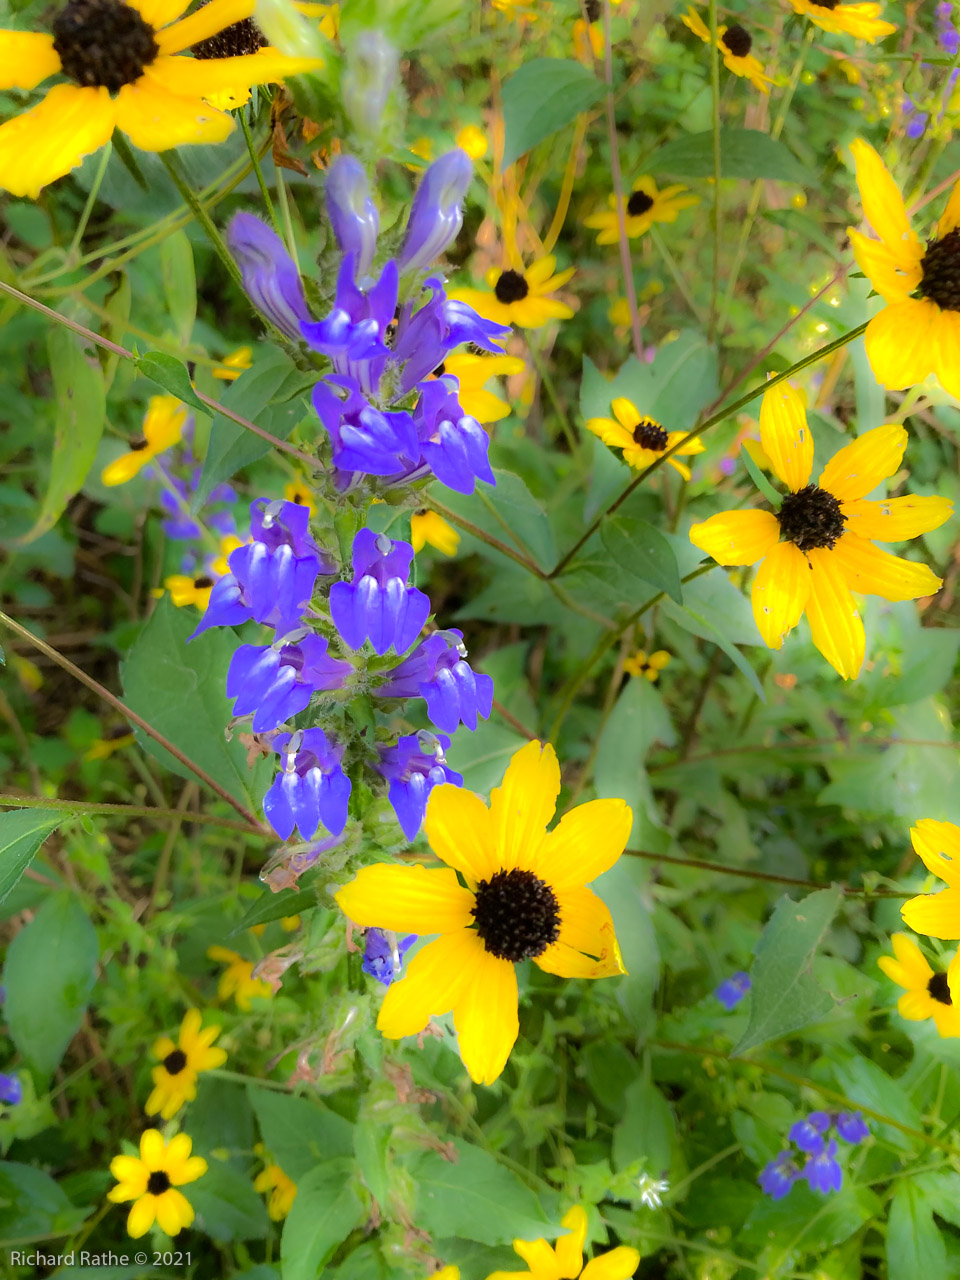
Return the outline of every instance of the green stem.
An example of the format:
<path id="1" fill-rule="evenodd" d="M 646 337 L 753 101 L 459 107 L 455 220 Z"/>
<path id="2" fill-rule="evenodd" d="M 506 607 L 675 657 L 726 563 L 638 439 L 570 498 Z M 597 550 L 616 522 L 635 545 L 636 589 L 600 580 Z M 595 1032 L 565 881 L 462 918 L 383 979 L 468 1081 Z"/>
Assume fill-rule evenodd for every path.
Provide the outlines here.
<path id="1" fill-rule="evenodd" d="M 275 170 L 278 200 L 281 210 L 286 246 L 299 272 L 299 262 L 296 241 L 293 228 L 290 203 L 281 165 L 275 165 Z"/>
<path id="2" fill-rule="evenodd" d="M 710 341 L 714 340 L 716 331 L 718 302 L 720 286 L 721 236 L 722 229 L 720 213 L 721 190 L 720 93 L 717 0 L 709 0 L 708 10 L 709 18 L 711 62 L 713 175 L 714 183 L 712 216 L 714 236 L 713 272 L 708 336 Z"/>
<path id="3" fill-rule="evenodd" d="M 180 161 L 175 151 L 165 151 L 158 154 L 186 204 L 195 219 L 203 228 L 213 248 L 220 258 L 237 287 L 245 293 L 242 275 L 236 262 L 231 255 L 219 230 L 212 220 L 204 203 L 191 188 L 182 169 Z"/>
<path id="4" fill-rule="evenodd" d="M 74 815 L 100 815 L 128 819 L 141 817 L 159 820 L 182 818 L 192 824 L 211 825 L 253 835 L 263 835 L 260 828 L 214 815 L 195 813 L 186 814 L 176 809 L 108 803 L 93 803 L 61 799 L 0 793 L 0 807 L 57 810 Z"/>
<path id="5" fill-rule="evenodd" d="M 240 123 L 264 204 L 274 228 L 278 235 L 282 236 L 282 231 L 263 175 L 259 157 L 255 148 L 245 109 L 241 109 L 239 113 Z"/>
<path id="6" fill-rule="evenodd" d="M 112 150 L 112 143 L 108 140 L 103 149 L 97 171 L 67 253 L 67 262 L 71 261 L 79 247 L 94 208 Z"/>
<path id="7" fill-rule="evenodd" d="M 673 256 L 655 224 L 651 226 L 649 234 L 653 244 L 659 253 L 677 288 L 689 307 L 692 313 L 700 325 L 704 325 L 704 319 L 690 290 Z"/>
<path id="8" fill-rule="evenodd" d="M 571 454 L 575 459 L 578 455 L 580 446 L 569 417 L 561 401 L 549 370 L 543 358 L 543 353 L 531 342 L 528 348 L 542 385 L 548 396 L 556 414 Z"/>

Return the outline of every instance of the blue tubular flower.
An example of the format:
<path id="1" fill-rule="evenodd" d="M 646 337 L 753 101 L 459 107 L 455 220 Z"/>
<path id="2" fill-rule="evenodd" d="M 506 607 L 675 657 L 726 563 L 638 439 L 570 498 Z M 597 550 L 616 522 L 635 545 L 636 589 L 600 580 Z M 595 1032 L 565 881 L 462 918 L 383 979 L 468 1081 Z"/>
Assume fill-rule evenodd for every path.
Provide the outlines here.
<path id="1" fill-rule="evenodd" d="M 713 994 L 728 1011 L 736 1007 L 750 989 L 751 981 L 748 973 L 740 971 L 720 983 Z"/>
<path id="2" fill-rule="evenodd" d="M 12 1106 L 20 1104 L 23 1098 L 23 1088 L 20 1079 L 14 1074 L 0 1072 L 0 1103 Z"/>
<path id="3" fill-rule="evenodd" d="M 488 675 L 473 672 L 466 660 L 466 650 L 462 643 L 462 633 L 455 628 L 435 633 L 419 644 L 410 656 L 392 670 L 388 680 L 376 690 L 377 696 L 409 698 L 420 696 L 426 700 L 429 719 L 444 733 L 453 733 L 461 722 L 472 731 L 476 729 L 479 716 L 485 719 L 491 714 L 493 697 L 493 679 Z"/>
<path id="4" fill-rule="evenodd" d="M 837 1132 L 842 1139 L 849 1144 L 856 1145 L 863 1141 L 870 1136 L 870 1131 L 860 1112 L 849 1113 L 845 1112 L 835 1113 L 834 1120 L 834 1125 Z"/>
<path id="5" fill-rule="evenodd" d="M 441 482 L 457 492 L 473 494 L 477 478 L 495 486 L 496 481 L 488 460 L 489 436 L 475 419 L 463 413 L 457 394 L 457 382 L 455 378 L 444 376 L 422 385 L 422 393 L 413 415 L 419 438 L 422 459 Z"/>
<path id="6" fill-rule="evenodd" d="M 801 1173 L 794 1162 L 790 1150 L 784 1150 L 774 1160 L 767 1164 L 758 1177 L 758 1182 L 763 1192 L 776 1201 L 783 1199 L 789 1192 Z"/>
<path id="7" fill-rule="evenodd" d="M 828 1147 L 821 1143 L 821 1150 L 809 1155 L 801 1175 L 808 1183 L 811 1189 L 825 1195 L 840 1190 L 842 1185 L 842 1169 L 835 1157 L 837 1148 L 835 1140 L 831 1140 Z"/>
<path id="8" fill-rule="evenodd" d="M 240 268 L 245 290 L 256 307 L 285 335 L 296 341 L 301 338 L 301 325 L 311 319 L 306 303 L 298 270 L 280 238 L 273 230 L 252 214 L 241 212 L 236 214 L 227 228 L 226 242 Z"/>
<path id="9" fill-rule="evenodd" d="M 417 734 L 401 736 L 395 746 L 380 746 L 381 763 L 378 770 L 389 782 L 389 799 L 401 827 L 408 840 L 414 840 L 423 823 L 428 799 L 433 787 L 445 783 L 462 786 L 464 778 L 446 765 L 444 753 L 450 746 L 450 737 L 421 731 Z"/>
<path id="10" fill-rule="evenodd" d="M 462 226 L 462 204 L 472 178 L 472 162 L 463 150 L 455 148 L 431 164 L 424 174 L 413 201 L 408 221 L 407 234 L 397 262 L 402 273 L 420 270 L 432 263 L 455 239 Z"/>
<path id="11" fill-rule="evenodd" d="M 459 346 L 470 343 L 490 353 L 503 354 L 501 344 L 510 332 L 509 328 L 484 319 L 467 304 L 447 298 L 440 277 L 430 277 L 425 282 L 425 288 L 431 291 L 431 298 L 415 312 L 413 302 L 407 303 L 402 310 L 392 349 L 392 358 L 400 367 L 399 392 L 405 394 L 430 373 L 435 371 L 450 351 Z"/>
<path id="12" fill-rule="evenodd" d="M 296 825 L 303 840 L 311 840 L 321 822 L 332 836 L 340 835 L 346 823 L 351 783 L 341 767 L 343 746 L 328 740 L 322 729 L 314 728 L 279 735 L 273 742 L 273 749 L 280 754 L 283 767 L 263 799 L 264 813 L 280 839 L 288 839 Z"/>
<path id="13" fill-rule="evenodd" d="M 235 698 L 234 713 L 237 717 L 253 713 L 252 727 L 255 732 L 266 732 L 307 707 L 313 692 L 340 688 L 352 669 L 349 663 L 332 658 L 327 654 L 328 644 L 324 638 L 301 630 L 279 638 L 270 646 L 241 645 L 234 654 L 227 674 L 226 689 L 228 697 Z"/>
<path id="14" fill-rule="evenodd" d="M 430 597 L 406 584 L 414 554 L 412 546 L 364 528 L 357 533 L 353 545 L 354 579 L 352 583 L 337 582 L 330 589 L 330 612 L 339 634 L 352 649 L 360 649 L 368 638 L 378 656 L 384 654 L 392 646 L 401 654 L 414 643 L 430 613 Z"/>
<path id="15" fill-rule="evenodd" d="M 343 253 L 353 255 L 353 263 L 356 273 L 361 277 L 366 276 L 374 259 L 379 231 L 379 215 L 371 197 L 366 175 L 362 165 L 354 156 L 342 155 L 335 159 L 328 170 L 325 187 L 325 198 L 327 213 L 338 243 Z"/>
<path id="16" fill-rule="evenodd" d="M 805 1120 L 796 1122 L 791 1128 L 788 1136 L 804 1153 L 819 1153 L 824 1147 L 823 1136 L 831 1126 L 831 1118 L 829 1114 L 821 1111 L 811 1113 Z"/>
<path id="17" fill-rule="evenodd" d="M 334 466 L 339 470 L 386 476 L 410 468 L 420 456 L 420 448 L 416 429 L 409 414 L 402 411 L 387 412 L 376 409 L 368 403 L 359 385 L 349 377 L 332 376 L 316 384 L 312 394 L 313 405 L 331 441 Z"/>
<path id="18" fill-rule="evenodd" d="M 418 935 L 410 934 L 392 944 L 388 935 L 378 928 L 369 928 L 364 935 L 365 951 L 362 966 L 363 971 L 387 987 L 401 976 L 403 958 L 407 950 L 417 939 Z"/>
<path id="19" fill-rule="evenodd" d="M 372 395 L 377 389 L 389 352 L 385 339 L 389 326 L 396 316 L 399 280 L 396 262 L 392 259 L 385 264 L 378 280 L 365 291 L 355 283 L 355 258 L 347 252 L 340 267 L 333 310 L 324 320 L 304 323 L 301 327 L 302 335 L 311 347 L 330 357 L 336 372 L 356 380 L 365 394 Z"/>

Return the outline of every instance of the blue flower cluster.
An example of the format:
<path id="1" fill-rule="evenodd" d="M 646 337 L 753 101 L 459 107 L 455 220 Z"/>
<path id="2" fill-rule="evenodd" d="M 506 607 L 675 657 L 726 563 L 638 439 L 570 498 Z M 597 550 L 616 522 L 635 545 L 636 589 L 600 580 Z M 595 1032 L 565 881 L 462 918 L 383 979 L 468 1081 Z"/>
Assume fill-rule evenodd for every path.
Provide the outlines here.
<path id="1" fill-rule="evenodd" d="M 751 980 L 748 973 L 744 971 L 739 971 L 720 983 L 713 993 L 716 998 L 728 1011 L 732 1011 L 740 1002 L 751 988 Z"/>
<path id="2" fill-rule="evenodd" d="M 774 1200 L 782 1200 L 798 1180 L 806 1180 L 811 1189 L 825 1195 L 840 1190 L 842 1185 L 842 1169 L 837 1157 L 837 1144 L 835 1138 L 829 1136 L 832 1129 L 846 1143 L 857 1146 L 871 1134 L 860 1112 L 837 1112 L 815 1111 L 804 1120 L 796 1122 L 791 1128 L 788 1135 L 793 1146 L 787 1148 L 765 1166 L 757 1179 L 761 1189 Z M 801 1153 L 806 1157 L 802 1169 L 800 1163 Z"/>

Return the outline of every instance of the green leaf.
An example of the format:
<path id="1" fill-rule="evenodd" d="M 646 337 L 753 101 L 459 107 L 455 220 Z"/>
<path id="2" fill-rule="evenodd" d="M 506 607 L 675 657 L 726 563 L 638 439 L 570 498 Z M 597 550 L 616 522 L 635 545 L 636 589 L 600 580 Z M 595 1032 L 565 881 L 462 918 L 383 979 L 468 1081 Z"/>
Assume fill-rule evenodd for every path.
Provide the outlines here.
<path id="1" fill-rule="evenodd" d="M 606 550 L 619 567 L 639 584 L 649 584 L 664 592 L 678 604 L 682 603 L 681 583 L 676 558 L 670 545 L 661 533 L 644 520 L 624 515 L 616 515 L 604 521 L 600 528 L 601 540 Z"/>
<path id="2" fill-rule="evenodd" d="M 664 614 L 691 633 L 714 643 L 727 655 L 748 681 L 753 691 L 763 703 L 767 697 L 753 668 L 722 628 L 724 624 L 712 620 L 696 600 L 690 600 L 689 596 L 684 607 L 679 607 L 669 601 L 664 601 L 662 607 Z M 689 586 L 697 586 L 697 580 Z"/>
<path id="3" fill-rule="evenodd" d="M 264 1200 L 253 1188 L 251 1177 L 221 1160 L 210 1158 L 206 1175 L 189 1187 L 186 1193 L 196 1213 L 196 1229 L 203 1231 L 215 1240 L 223 1242 L 263 1239 L 270 1235 L 270 1221 Z"/>
<path id="4" fill-rule="evenodd" d="M 811 177 L 785 145 L 762 131 L 735 127 L 725 127 L 720 130 L 722 178 L 781 180 L 804 185 Z M 649 172 L 664 173 L 690 178 L 705 178 L 714 176 L 713 141 L 712 130 L 679 138 L 654 151 L 645 166 Z"/>
<path id="5" fill-rule="evenodd" d="M 21 809 L 0 813 L 0 903 L 4 900 L 17 884 L 32 859 L 47 837 L 68 815 L 63 811 Z"/>
<path id="6" fill-rule="evenodd" d="M 782 504 L 783 498 L 753 460 L 745 446 L 741 446 L 741 458 L 749 475 L 753 482 L 775 509 L 779 510 Z"/>
<path id="7" fill-rule="evenodd" d="M 21 545 L 30 543 L 52 528 L 73 496 L 79 492 L 95 460 L 106 417 L 106 403 L 103 373 L 98 363 L 87 358 L 77 336 L 58 324 L 47 334 L 47 347 L 54 388 L 55 408 L 55 432 L 47 491 L 33 527 L 14 541 Z"/>
<path id="8" fill-rule="evenodd" d="M 161 267 L 166 301 L 175 336 L 181 346 L 186 347 L 190 341 L 196 317 L 197 305 L 196 280 L 193 250 L 187 233 L 181 229 L 166 236 L 160 247 Z"/>
<path id="9" fill-rule="evenodd" d="M 65 1193 L 49 1175 L 33 1166 L 10 1161 L 0 1161 L 0 1239 L 5 1243 L 27 1242 L 68 1234 L 82 1222 L 89 1212 L 73 1205 Z"/>
<path id="10" fill-rule="evenodd" d="M 861 1105 L 885 1115 L 911 1129 L 922 1130 L 924 1122 L 920 1114 L 908 1096 L 903 1084 L 890 1076 L 876 1063 L 861 1055 L 836 1062 L 834 1069 L 838 1085 L 853 1106 Z M 871 1127 L 876 1126 L 884 1140 L 904 1150 L 916 1149 L 917 1141 L 893 1126 L 885 1126 L 871 1118 Z"/>
<path id="11" fill-rule="evenodd" d="M 552 531 L 544 509 L 519 476 L 510 471 L 494 468 L 496 487 L 480 483 L 473 495 L 463 495 L 443 490 L 440 502 L 501 542 L 532 559 L 544 570 L 551 568 L 556 561 L 557 555 Z M 466 544 L 503 564 L 501 554 L 461 530 Z"/>
<path id="12" fill-rule="evenodd" d="M 491 1153 L 456 1138 L 453 1143 L 457 1159 L 451 1162 L 437 1152 L 428 1152 L 415 1164 L 418 1187 L 416 1224 L 431 1234 L 456 1236 L 486 1244 L 506 1244 L 516 1237 L 531 1239 L 555 1234 L 535 1193 L 511 1171 L 497 1161 Z"/>
<path id="13" fill-rule="evenodd" d="M 53 1074 L 81 1022 L 94 982 L 99 949 L 96 931 L 79 904 L 70 893 L 57 893 L 46 900 L 29 924 L 16 935 L 9 948 L 4 969 L 4 984 L 6 988 L 5 1017 L 17 1048 L 45 1079 Z"/>
<path id="14" fill-rule="evenodd" d="M 277 893 L 267 889 L 253 902 L 241 920 L 226 936 L 231 937 L 244 933 L 251 928 L 316 908 L 318 904 L 316 889 L 321 873 L 320 868 L 312 868 L 298 880 L 299 890 L 285 889 Z"/>
<path id="15" fill-rule="evenodd" d="M 882 683 L 877 701 L 882 706 L 892 706 L 917 702 L 943 690 L 953 674 L 960 645 L 960 631 L 941 628 L 919 628 L 910 636 L 903 655 L 904 665 L 900 675 Z"/>
<path id="16" fill-rule="evenodd" d="M 136 357 L 135 364 L 141 374 L 184 403 L 205 414 L 209 414 L 211 410 L 198 396 L 192 385 L 189 373 L 185 365 L 175 357 L 167 353 L 155 351 Z"/>
<path id="17" fill-rule="evenodd" d="M 503 86 L 502 97 L 505 136 L 503 166 L 508 166 L 539 143 L 574 120 L 578 115 L 598 102 L 605 92 L 605 87 L 592 72 L 576 61 L 567 59 L 535 58 L 525 63 Z"/>
<path id="18" fill-rule="evenodd" d="M 824 1018 L 834 1007 L 834 999 L 821 989 L 810 973 L 813 958 L 837 911 L 842 895 L 838 887 L 813 892 L 798 903 L 784 896 L 779 901 L 756 946 L 751 974 L 750 1016 L 746 1031 L 734 1051 L 734 1056 Z"/>
<path id="19" fill-rule="evenodd" d="M 353 1141 L 352 1126 L 339 1115 L 307 1099 L 251 1087 L 250 1100 L 256 1114 L 264 1145 L 274 1161 L 297 1183 L 321 1162 L 353 1155 Z"/>
<path id="20" fill-rule="evenodd" d="M 933 1212 L 922 1189 L 913 1185 L 908 1177 L 899 1181 L 891 1203 L 886 1236 L 886 1252 L 888 1280 L 918 1280 L 922 1277 L 939 1277 L 947 1274 L 947 1261 L 945 1243 L 933 1217 Z"/>
<path id="21" fill-rule="evenodd" d="M 654 1177 L 660 1177 L 670 1171 L 676 1139 L 676 1122 L 670 1105 L 653 1082 L 639 1077 L 628 1087 L 620 1111 L 621 1119 L 613 1131 L 613 1166 L 620 1171 L 644 1156 L 647 1172 Z"/>
<path id="22" fill-rule="evenodd" d="M 284 1225 L 281 1244 L 282 1280 L 315 1280 L 340 1243 L 366 1219 L 366 1210 L 350 1179 L 351 1163 L 345 1160 L 333 1160 L 313 1168 L 298 1180 L 297 1195 Z"/>
<path id="23" fill-rule="evenodd" d="M 363 1180 L 375 1200 L 381 1205 L 388 1204 L 389 1188 L 389 1177 L 387 1165 L 387 1155 L 391 1131 L 372 1108 L 370 1114 L 362 1116 L 354 1127 L 354 1150 Z"/>

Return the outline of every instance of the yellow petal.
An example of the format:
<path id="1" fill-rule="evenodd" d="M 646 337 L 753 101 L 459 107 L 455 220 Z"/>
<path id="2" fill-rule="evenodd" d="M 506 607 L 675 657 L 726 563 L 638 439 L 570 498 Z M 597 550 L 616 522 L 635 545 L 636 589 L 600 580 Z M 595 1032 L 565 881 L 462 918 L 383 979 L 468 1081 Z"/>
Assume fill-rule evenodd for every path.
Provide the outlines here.
<path id="1" fill-rule="evenodd" d="M 948 393 L 956 397 L 960 396 L 960 314 L 954 311 L 942 310 L 936 320 L 933 327 L 936 346 L 933 367 L 934 372 L 941 384 Z"/>
<path id="2" fill-rule="evenodd" d="M 170 1170 L 170 1181 L 175 1185 L 186 1185 L 205 1175 L 208 1168 L 207 1161 L 201 1156 L 192 1156 L 185 1160 L 176 1172 Z"/>
<path id="3" fill-rule="evenodd" d="M 593 966 L 588 974 L 579 974 L 595 978 L 622 975 L 625 971 L 609 907 L 587 886 L 557 892 L 560 909 L 560 932 L 557 941 L 559 945 L 593 958 Z"/>
<path id="4" fill-rule="evenodd" d="M 935 1003 L 932 997 L 924 990 L 913 990 L 905 992 L 898 1000 L 897 1005 L 898 1013 L 907 1020 L 914 1021 L 922 1021 L 932 1016 L 935 1008 Z"/>
<path id="5" fill-rule="evenodd" d="M 127 482 L 134 477 L 153 456 L 153 452 L 145 449 L 124 454 L 107 465 L 101 473 L 101 482 L 108 487 L 113 487 Z M 189 581 L 192 587 L 193 579 L 183 579 Z"/>
<path id="6" fill-rule="evenodd" d="M 172 1182 L 179 1167 L 189 1158 L 192 1146 L 192 1141 L 186 1133 L 179 1133 L 172 1138 L 167 1145 L 165 1168 Z"/>
<path id="7" fill-rule="evenodd" d="M 53 36 L 48 34 L 18 31 L 0 30 L 0 89 L 31 90 L 47 78 L 60 70 L 60 59 L 53 47 Z"/>
<path id="8" fill-rule="evenodd" d="M 211 37 L 237 22 L 252 16 L 255 8 L 255 0 L 211 0 L 202 7 L 158 34 L 157 39 L 161 54 L 174 54 Z"/>
<path id="9" fill-rule="evenodd" d="M 322 59 L 288 57 L 273 49 L 264 49 L 256 53 L 228 58 L 198 59 L 185 57 L 160 57 L 150 68 L 151 78 L 160 83 L 171 93 L 184 98 L 209 98 L 212 94 L 231 89 L 245 90 L 256 84 L 269 84 L 322 67 Z"/>
<path id="10" fill-rule="evenodd" d="M 612 401 L 611 408 L 615 418 L 626 431 L 631 434 L 641 421 L 641 416 L 635 405 L 625 397 L 617 397 Z"/>
<path id="11" fill-rule="evenodd" d="M 163 1168 L 165 1149 L 164 1140 L 159 1130 L 151 1128 L 146 1130 L 141 1134 L 140 1145 L 140 1158 L 150 1173 Z"/>
<path id="12" fill-rule="evenodd" d="M 873 501 L 866 499 L 842 503 L 842 511 L 847 520 L 847 529 L 861 538 L 890 542 L 909 540 L 939 527 L 953 515 L 953 500 L 937 496 L 907 495 L 902 497 Z"/>
<path id="13" fill-rule="evenodd" d="M 453 1008 L 485 950 L 478 934 L 473 931 L 462 930 L 441 937 L 421 948 L 408 964 L 405 976 L 388 988 L 377 1022 L 377 1027 L 386 1038 L 395 1039 L 416 1034 L 424 1029 L 432 1016 L 440 1016 Z"/>
<path id="14" fill-rule="evenodd" d="M 429 796 L 425 819 L 425 832 L 432 849 L 441 860 L 473 882 L 489 879 L 500 868 L 495 849 L 491 814 L 480 797 L 471 792 L 451 784 L 444 784 L 433 788 Z"/>
<path id="15" fill-rule="evenodd" d="M 958 948 L 953 958 L 949 963 L 947 971 L 948 985 L 954 1006 L 954 1012 L 960 1017 L 960 948 Z"/>
<path id="16" fill-rule="evenodd" d="M 691 6 L 684 15 L 681 15 L 681 22 L 704 42 L 710 42 L 710 33 L 695 9 Z"/>
<path id="17" fill-rule="evenodd" d="M 827 464 L 818 481 L 819 487 L 828 491 L 844 504 L 861 499 L 899 469 L 908 439 L 907 431 L 899 424 L 887 424 L 866 432 L 839 450 Z"/>
<path id="18" fill-rule="evenodd" d="M 847 532 L 840 539 L 830 554 L 833 562 L 838 565 L 851 589 L 860 593 L 876 595 L 891 601 L 911 600 L 931 595 L 938 591 L 942 583 L 927 565 L 892 555 L 853 533 Z"/>
<path id="19" fill-rule="evenodd" d="M 492 1084 L 502 1073 L 519 1032 L 517 980 L 514 965 L 508 961 L 500 959 L 481 948 L 469 967 L 466 983 L 459 993 L 454 1006 L 454 1019 L 462 1059 L 474 1083 Z"/>
<path id="20" fill-rule="evenodd" d="M 506 770 L 502 784 L 491 792 L 490 818 L 498 864 L 505 869 L 536 869 L 546 827 L 553 817 L 561 784 L 559 764 L 553 746 L 534 740 L 516 752 Z"/>
<path id="21" fill-rule="evenodd" d="M 533 1241 L 528 1241 L 517 1238 L 512 1241 L 514 1250 L 526 1264 L 532 1276 L 539 1280 L 561 1280 L 561 1275 L 553 1249 L 543 1237 Z"/>
<path id="22" fill-rule="evenodd" d="M 761 405 L 760 420 L 761 445 L 779 479 L 795 492 L 808 484 L 812 466 L 814 445 L 812 435 L 807 424 L 804 402 L 797 390 L 784 381 L 764 394 Z"/>
<path id="23" fill-rule="evenodd" d="M 807 553 L 811 568 L 811 588 L 806 610 L 814 643 L 818 649 L 844 679 L 853 679 L 858 675 L 863 662 L 865 641 L 863 625 L 834 552 L 818 548 Z"/>
<path id="24" fill-rule="evenodd" d="M 134 1239 L 141 1237 L 147 1233 L 153 1225 L 156 1215 L 157 1198 L 149 1194 L 145 1194 L 132 1205 L 127 1220 L 127 1234 Z"/>
<path id="25" fill-rule="evenodd" d="M 937 228 L 937 238 L 942 238 L 960 226 L 960 180 L 954 186 L 946 206 L 939 220 Z"/>
<path id="26" fill-rule="evenodd" d="M 920 383 L 933 371 L 937 358 L 935 327 L 940 311 L 936 304 L 926 299 L 911 299 L 887 306 L 870 320 L 864 337 L 866 350 L 874 375 L 879 383 L 887 389 L 903 389 Z"/>
<path id="27" fill-rule="evenodd" d="M 753 580 L 751 596 L 754 617 L 764 643 L 771 649 L 780 649 L 783 641 L 800 620 L 809 596 L 811 575 L 809 563 L 803 553 L 792 542 L 780 542 L 771 549 L 762 562 Z"/>
<path id="28" fill-rule="evenodd" d="M 923 256 L 923 247 L 918 243 L 890 246 L 882 241 L 870 239 L 854 228 L 847 228 L 858 266 L 867 276 L 876 291 L 889 303 L 898 303 L 907 299 L 916 288 L 922 277 L 921 261 Z"/>
<path id="29" fill-rule="evenodd" d="M 689 433 L 683 432 L 668 432 L 667 449 L 672 448 L 677 444 L 681 445 L 676 452 L 682 456 L 689 456 L 699 454 L 705 451 L 705 445 L 700 437 L 690 437 Z"/>
<path id="30" fill-rule="evenodd" d="M 110 1165 L 110 1173 L 121 1183 L 140 1185 L 141 1189 L 137 1194 L 141 1194 L 145 1190 L 149 1174 L 143 1162 L 137 1157 L 121 1154 L 112 1159 Z"/>
<path id="31" fill-rule="evenodd" d="M 864 140 L 858 138 L 853 141 L 851 148 L 856 168 L 856 177 L 866 220 L 881 239 L 892 247 L 917 241 L 915 233 L 911 230 L 902 195 L 895 181 L 876 150 Z"/>
<path id="32" fill-rule="evenodd" d="M 693 525 L 689 533 L 691 542 L 722 565 L 752 565 L 767 555 L 779 540 L 780 528 L 778 520 L 772 512 L 758 509 L 718 513 L 704 522 Z"/>
<path id="33" fill-rule="evenodd" d="M 80 165 L 85 156 L 96 151 L 108 141 L 113 131 L 115 119 L 115 106 L 105 88 L 81 88 L 72 84 L 59 84 L 50 89 L 42 101 L 30 110 L 19 114 L 0 126 L 0 187 L 17 196 L 37 197 L 42 188 Z"/>
<path id="34" fill-rule="evenodd" d="M 633 820 L 632 809 L 622 799 L 598 799 L 578 806 L 564 816 L 555 829 L 547 834 L 542 847 L 539 863 L 539 873 L 557 891 L 578 887 L 591 882 L 615 864 L 626 846 Z"/>
<path id="35" fill-rule="evenodd" d="M 532 329 L 542 327 L 553 319 L 570 319 L 574 313 L 571 307 L 555 299 L 530 294 L 527 298 L 510 305 L 508 313 L 509 319 L 519 327 Z"/>
<path id="36" fill-rule="evenodd" d="M 960 888 L 960 829 L 954 823 L 922 818 L 910 831 L 913 849 L 929 871 L 951 887 Z"/>
<path id="37" fill-rule="evenodd" d="M 584 1268 L 581 1274 L 581 1280 L 629 1280 L 639 1266 L 640 1254 L 636 1248 L 625 1246 L 621 1246 L 593 1258 Z"/>
<path id="38" fill-rule="evenodd" d="M 915 932 L 942 939 L 955 940 L 960 938 L 960 889 L 948 888 L 939 893 L 918 896 L 905 903 L 901 909 L 903 921 Z"/>
<path id="39" fill-rule="evenodd" d="M 148 24 L 153 27 L 155 31 L 175 21 L 184 11 L 188 6 L 190 0 L 127 0 L 141 15 Z"/>
<path id="40" fill-rule="evenodd" d="M 193 1212 L 189 1203 L 179 1191 L 171 1189 L 158 1196 L 156 1203 L 156 1217 L 158 1226 L 170 1236 L 176 1236 L 182 1228 L 188 1225 L 193 1219 Z"/>
<path id="41" fill-rule="evenodd" d="M 932 1015 L 937 1029 L 941 1037 L 950 1038 L 960 1036 L 960 1009 L 942 1003 L 936 1000 L 932 1000 Z"/>
<path id="42" fill-rule="evenodd" d="M 891 938 L 897 960 L 911 979 L 908 985 L 925 987 L 934 972 L 919 948 L 908 935 L 901 933 L 894 933 Z"/>
<path id="43" fill-rule="evenodd" d="M 562 1218 L 561 1225 L 566 1228 L 568 1233 L 557 1240 L 555 1251 L 562 1280 L 573 1280 L 580 1275 L 582 1267 L 582 1252 L 586 1237 L 588 1222 L 587 1213 L 581 1205 L 574 1205 Z"/>
<path id="44" fill-rule="evenodd" d="M 449 933 L 466 927 L 472 920 L 473 894 L 460 885 L 454 870 L 428 870 L 421 865 L 401 866 L 381 863 L 363 867 L 352 881 L 339 890 L 335 897 L 344 914 L 356 924 L 365 927 L 377 927 L 404 933 L 426 934 Z"/>
<path id="45" fill-rule="evenodd" d="M 116 100 L 117 126 L 126 134 L 134 145 L 146 151 L 162 151 L 186 144 L 215 143 L 225 140 L 234 126 L 230 116 L 215 109 L 198 98 L 181 98 L 173 95 L 158 81 L 153 79 L 149 69 L 134 84 L 123 86 Z"/>
<path id="46" fill-rule="evenodd" d="M 587 429 L 599 438 L 604 444 L 625 450 L 634 444 L 632 434 L 618 422 L 611 418 L 589 418 L 585 424 Z"/>
<path id="47" fill-rule="evenodd" d="M 553 275 L 556 264 L 556 257 L 552 255 L 547 255 L 533 262 L 523 273 L 528 285 L 532 287 L 544 284 Z"/>

